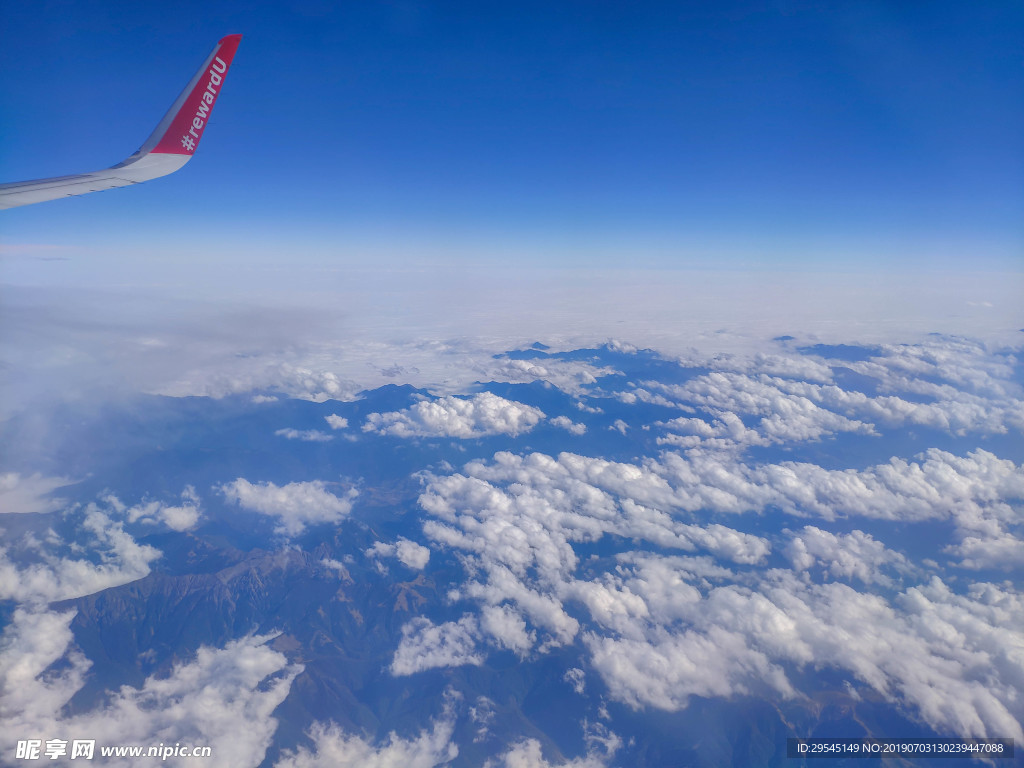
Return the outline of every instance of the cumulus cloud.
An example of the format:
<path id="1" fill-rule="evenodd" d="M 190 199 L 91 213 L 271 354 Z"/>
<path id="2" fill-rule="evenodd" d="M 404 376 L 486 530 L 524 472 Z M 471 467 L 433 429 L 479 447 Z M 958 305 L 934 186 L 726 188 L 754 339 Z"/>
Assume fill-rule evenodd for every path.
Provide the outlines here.
<path id="1" fill-rule="evenodd" d="M 539 453 L 521 457 L 501 451 L 492 462 L 469 462 L 461 473 L 432 479 L 420 499 L 421 506 L 434 517 L 423 524 L 424 533 L 437 544 L 459 550 L 479 576 L 466 583 L 459 593 L 481 603 L 480 625 L 501 641 L 501 645 L 522 654 L 531 648 L 570 643 L 577 635 L 580 623 L 565 610 L 563 600 L 577 600 L 588 608 L 593 619 L 624 631 L 635 617 L 645 615 L 648 607 L 627 589 L 614 589 L 605 584 L 574 579 L 579 560 L 573 545 L 612 535 L 686 551 L 704 550 L 741 564 L 761 563 L 771 549 L 763 538 L 718 524 L 700 525 L 683 522 L 673 515 L 673 493 L 668 483 L 654 472 L 639 467 L 565 453 L 556 459 Z"/>
<path id="2" fill-rule="evenodd" d="M 369 738 L 344 732 L 337 724 L 315 723 L 307 733 L 314 746 L 284 751 L 274 768 L 429 768 L 450 763 L 460 752 L 452 740 L 457 722 L 455 707 L 459 695 L 448 689 L 445 693 L 443 710 L 432 722 L 429 729 L 423 729 L 415 737 L 403 738 L 393 731 L 383 743 L 373 744 Z"/>
<path id="3" fill-rule="evenodd" d="M 597 755 L 589 755 L 571 760 L 550 762 L 544 758 L 540 742 L 534 739 L 526 739 L 517 743 L 503 754 L 495 761 L 490 760 L 485 764 L 485 768 L 602 768 L 608 764 Z"/>
<path id="4" fill-rule="evenodd" d="M 1008 531 L 1003 530 L 998 526 L 993 526 L 994 530 L 986 533 L 977 533 L 963 532 L 962 540 L 957 544 L 946 547 L 943 551 L 957 558 L 961 567 L 974 570 L 990 569 L 1014 570 L 1024 567 L 1024 539 Z"/>
<path id="5" fill-rule="evenodd" d="M 585 424 L 573 421 L 564 415 L 556 417 L 550 419 L 550 423 L 554 426 L 567 430 L 571 434 L 579 436 L 585 433 L 587 429 Z"/>
<path id="6" fill-rule="evenodd" d="M 675 709 L 685 707 L 690 696 L 724 696 L 769 692 L 784 699 L 798 695 L 786 673 L 787 665 L 830 666 L 844 671 L 894 704 L 909 703 L 927 724 L 939 732 L 992 738 L 997 733 L 1021 734 L 1021 705 L 1015 692 L 1024 672 L 1022 662 L 1006 654 L 1006 647 L 1019 647 L 1024 639 L 1024 620 L 1014 613 L 1021 604 L 1021 595 L 989 584 L 974 585 L 969 596 L 956 596 L 937 577 L 927 585 L 906 590 L 893 605 L 876 595 L 861 593 L 839 583 L 814 585 L 799 581 L 789 572 L 775 571 L 756 590 L 728 583 L 691 602 L 677 627 L 652 626 L 643 637 L 624 638 L 590 632 L 584 635 L 595 668 L 604 678 L 613 697 L 630 705 Z"/>
<path id="7" fill-rule="evenodd" d="M 274 768 L 430 768 L 447 764 L 458 756 L 458 748 L 452 741 L 455 723 L 454 717 L 447 714 L 434 722 L 430 730 L 424 730 L 416 737 L 403 739 L 393 732 L 383 744 L 375 745 L 363 737 L 346 733 L 336 724 L 316 724 L 310 729 L 309 736 L 313 742 L 313 748 L 303 747 L 293 751 L 285 751 Z"/>
<path id="8" fill-rule="evenodd" d="M 27 726 L 48 725 L 56 716 L 60 709 L 84 683 L 85 675 L 91 665 L 79 651 L 68 653 L 72 640 L 70 624 L 75 615 L 75 611 L 55 612 L 41 608 L 18 607 L 0 638 L 0 716 L 6 724 Z M 59 676 L 43 676 L 46 669 L 66 656 L 67 665 Z M 0 737 L 5 743 L 4 754 L 11 754 L 10 738 L 17 738 L 10 728 L 5 728 Z"/>
<path id="9" fill-rule="evenodd" d="M 994 354 L 995 350 L 980 341 L 947 336 L 932 338 L 918 344 L 881 344 L 878 353 L 867 360 L 848 363 L 849 369 L 877 380 L 883 390 L 929 396 L 937 401 L 954 401 L 961 396 L 986 398 L 994 406 L 1010 405 L 1021 396 L 1021 385 L 1014 381 L 1014 357 L 1006 354 Z"/>
<path id="10" fill-rule="evenodd" d="M 381 542 L 377 542 L 365 551 L 366 556 L 377 557 L 394 557 L 408 567 L 417 570 L 421 570 L 426 567 L 430 556 L 429 548 L 407 539 L 400 537 L 398 541 L 392 544 Z"/>
<path id="11" fill-rule="evenodd" d="M 534 407 L 506 399 L 488 392 L 483 392 L 468 398 L 447 396 L 431 401 L 422 401 L 402 411 L 369 414 L 363 427 L 363 431 L 399 437 L 444 437 L 473 438 L 498 434 L 517 435 L 531 430 L 544 416 L 543 412 Z"/>
<path id="12" fill-rule="evenodd" d="M 20 513 L 35 514 L 52 512 L 61 508 L 65 503 L 63 499 L 51 497 L 50 493 L 59 488 L 72 483 L 67 478 L 45 477 L 37 473 L 27 477 L 12 472 L 0 475 L 0 510 L 6 514 L 16 514 Z"/>
<path id="13" fill-rule="evenodd" d="M 160 519 L 170 528 L 179 532 L 189 530 L 195 527 L 199 521 L 200 515 L 198 508 L 190 505 L 183 505 L 174 507 L 164 507 L 160 512 Z"/>
<path id="14" fill-rule="evenodd" d="M 453 739 L 457 723 L 454 705 L 456 696 L 447 692 L 443 712 L 415 736 L 401 737 L 393 731 L 383 741 L 376 743 L 366 737 L 345 732 L 336 724 L 315 723 L 307 733 L 314 745 L 283 752 L 274 768 L 431 768 L 450 764 L 460 753 Z M 576 759 L 550 762 L 544 758 L 540 743 L 532 739 L 521 740 L 508 747 L 499 757 L 484 762 L 485 768 L 603 768 L 619 748 L 622 740 L 603 725 L 584 722 L 583 726 L 587 755 Z M 481 696 L 469 710 L 471 722 L 477 726 L 474 741 L 478 743 L 489 737 L 489 726 L 494 717 L 493 702 Z"/>
<path id="15" fill-rule="evenodd" d="M 612 366 L 597 366 L 581 361 L 560 359 L 556 357 L 528 360 L 503 357 L 490 358 L 476 366 L 480 374 L 480 380 L 515 383 L 529 383 L 535 381 L 542 381 L 570 394 L 580 395 L 597 382 L 599 378 L 618 373 Z"/>
<path id="16" fill-rule="evenodd" d="M 862 469 L 831 470 L 805 461 L 757 465 L 744 462 L 733 452 L 693 449 L 681 454 L 665 453 L 654 470 L 673 485 L 677 503 L 688 509 L 707 509 L 724 512 L 758 511 L 770 505 L 794 515 L 833 519 L 838 515 L 909 521 L 949 516 L 951 507 L 964 509 L 953 513 L 966 521 L 971 515 L 984 515 L 984 508 L 994 508 L 1005 499 L 1024 499 L 1024 468 L 980 448 L 962 457 L 937 449 L 928 449 L 912 461 L 895 457 L 884 463 Z"/>
<path id="17" fill-rule="evenodd" d="M 435 544 L 461 552 L 469 577 L 450 597 L 475 602 L 476 653 L 486 653 L 486 644 L 537 654 L 581 636 L 592 664 L 617 699 L 635 706 L 679 709 L 693 696 L 767 695 L 782 698 L 800 697 L 789 671 L 806 666 L 834 668 L 898 706 L 905 706 L 937 731 L 981 735 L 1020 731 L 1022 709 L 1013 694 L 1022 667 L 995 649 L 1021 645 L 1021 623 L 981 605 L 976 596 L 957 597 L 941 582 L 905 589 L 892 601 L 851 586 L 893 588 L 924 572 L 862 529 L 840 534 L 810 524 L 784 542 L 784 553 L 796 571 L 731 571 L 704 558 L 622 553 L 615 571 L 582 574 L 574 545 L 610 535 L 690 552 L 704 551 L 746 568 L 764 563 L 771 547 L 765 539 L 719 524 L 690 522 L 686 516 L 773 510 L 828 522 L 841 517 L 903 521 L 951 520 L 958 541 L 944 550 L 964 568 L 1020 567 L 1020 508 L 1024 493 L 1024 470 L 980 448 L 962 456 L 932 448 L 911 460 L 896 457 L 858 469 L 832 469 L 805 462 L 755 463 L 744 457 L 748 447 L 811 442 L 842 433 L 878 434 L 877 428 L 916 424 L 954 432 L 1000 432 L 1003 417 L 1012 429 L 1018 393 L 1004 369 L 971 379 L 964 368 L 954 375 L 973 388 L 970 393 L 918 384 L 935 402 L 853 392 L 835 386 L 828 365 L 775 357 L 700 376 L 681 386 L 650 382 L 620 398 L 705 411 L 705 418 L 686 416 L 659 425 L 669 434 L 658 442 L 681 449 L 631 465 L 567 454 L 557 456 L 496 454 L 492 462 L 472 461 L 457 474 L 431 478 L 419 502 L 430 515 L 423 530 Z M 974 590 L 1003 607 L 1020 601 L 1018 593 L 983 585 Z M 981 619 L 970 633 L 953 624 L 951 604 Z M 583 626 L 565 609 L 570 602 L 585 610 Z M 937 364 L 916 368 L 937 377 Z M 946 617 L 930 625 L 922 615 Z M 827 580 L 816 584 L 807 571 Z"/>
<path id="18" fill-rule="evenodd" d="M 344 563 L 332 558 L 324 558 L 319 561 L 321 565 L 335 572 L 342 581 L 348 583 L 352 583 L 352 578 L 348 569 Z M 351 556 L 347 556 L 347 560 L 352 560 Z"/>
<path id="19" fill-rule="evenodd" d="M 679 407 L 703 407 L 716 417 L 711 425 L 701 426 L 693 419 L 680 419 L 663 425 L 705 439 L 710 438 L 742 445 L 762 445 L 809 441 L 843 432 L 875 434 L 874 425 L 822 407 L 820 392 L 839 389 L 833 386 L 818 385 L 763 375 L 756 377 L 747 374 L 716 371 L 699 377 L 683 385 L 664 384 L 660 382 L 644 382 L 643 387 L 660 393 L 664 404 Z M 757 417 L 753 426 L 748 426 L 740 419 L 741 415 Z"/>
<path id="20" fill-rule="evenodd" d="M 946 553 L 960 557 L 963 568 L 1010 567 L 1019 562 L 1021 546 L 1019 505 L 1024 498 L 1024 468 L 981 448 L 961 457 L 938 449 L 929 449 L 911 461 L 895 457 L 884 463 L 862 469 L 834 470 L 803 462 L 755 465 L 744 462 L 736 453 L 695 448 L 680 454 L 666 453 L 652 469 L 672 484 L 675 503 L 685 509 L 737 513 L 774 508 L 799 517 L 815 516 L 829 522 L 839 517 L 858 517 L 912 522 L 933 519 L 951 519 L 961 543 L 947 547 Z"/>
<path id="21" fill-rule="evenodd" d="M 291 428 L 284 428 L 275 431 L 275 436 L 279 436 L 291 440 L 298 440 L 306 442 L 330 442 L 334 437 L 319 430 L 298 430 Z"/>
<path id="22" fill-rule="evenodd" d="M 1011 430 L 1024 433 L 1024 393 L 1013 379 L 1012 363 L 1003 356 L 994 355 L 982 344 L 946 338 L 918 345 L 883 345 L 869 360 L 842 364 L 844 369 L 862 375 L 881 391 L 874 395 L 842 388 L 834 382 L 829 367 L 806 358 L 755 355 L 750 359 L 714 359 L 716 369 L 682 384 L 643 380 L 618 396 L 624 402 L 650 402 L 684 409 L 705 408 L 721 422 L 714 430 L 714 437 L 753 445 L 813 440 L 843 432 L 877 433 L 878 428 L 923 427 L 957 434 L 1004 434 Z M 754 423 L 738 434 L 725 420 L 729 415 L 753 418 Z M 696 442 L 671 435 L 663 441 L 688 447 Z M 713 436 L 697 432 L 688 433 L 704 438 Z"/>
<path id="23" fill-rule="evenodd" d="M 201 517 L 200 500 L 193 486 L 186 486 L 181 495 L 182 504 L 170 505 L 157 501 L 147 502 L 128 508 L 113 494 L 106 495 L 103 500 L 125 517 L 131 523 L 141 522 L 150 523 L 160 522 L 176 532 L 190 530 L 197 525 Z"/>
<path id="24" fill-rule="evenodd" d="M 76 542 L 64 542 L 54 533 L 43 542 L 27 537 L 0 547 L 0 599 L 11 599 L 25 603 L 42 603 L 82 596 L 140 579 L 148 574 L 150 564 L 162 554 L 151 546 L 138 544 L 124 529 L 123 524 L 111 518 L 117 509 L 102 509 L 96 504 L 90 504 L 82 511 L 71 511 L 81 532 Z M 86 549 L 95 556 L 67 557 L 63 552 L 69 544 L 72 551 Z"/>
<path id="25" fill-rule="evenodd" d="M 210 746 L 216 763 L 230 768 L 249 768 L 262 760 L 277 725 L 272 711 L 283 701 L 301 667 L 288 664 L 285 656 L 266 647 L 269 636 L 248 636 L 220 648 L 201 647 L 191 660 L 177 664 L 167 677 L 148 677 L 139 688 L 127 686 L 111 693 L 100 707 L 68 716 L 63 708 L 82 687 L 91 664 L 74 645 L 69 624 L 75 612 L 58 613 L 42 610 L 18 609 L 0 639 L 0 714 L 5 724 L 0 743 L 3 754 L 14 754 L 16 739 L 35 734 L 44 738 L 93 739 L 98 746 L 125 744 L 173 744 Z M 128 765 L 132 761 L 111 759 L 111 765 Z M 192 765 L 194 761 L 178 759 L 177 765 Z M 64 659 L 56 669 L 51 665 Z"/>
<path id="26" fill-rule="evenodd" d="M 1024 620 L 1011 616 L 1022 596 L 1008 588 L 980 584 L 969 597 L 955 595 L 939 580 L 904 590 L 891 601 L 841 582 L 894 587 L 921 570 L 862 530 L 838 534 L 810 524 L 788 538 L 783 551 L 796 570 L 744 570 L 764 563 L 772 547 L 766 539 L 720 524 L 687 522 L 690 513 L 760 511 L 771 505 L 789 514 L 833 519 L 839 514 L 909 521 L 950 517 L 960 531 L 1007 530 L 1013 525 L 1009 499 L 1022 498 L 1022 468 L 979 449 L 963 457 L 932 449 L 913 462 L 897 459 L 860 470 L 832 470 L 795 461 L 757 466 L 743 462 L 737 451 L 697 448 L 634 465 L 564 453 L 556 456 L 497 453 L 491 461 L 472 461 L 452 475 L 430 478 L 419 503 L 430 515 L 422 530 L 436 545 L 457 550 L 466 566 L 468 579 L 451 593 L 451 600 L 475 602 L 476 611 L 446 628 L 458 652 L 445 657 L 482 657 L 488 645 L 539 654 L 579 637 L 613 698 L 635 707 L 683 708 L 692 696 L 764 695 L 783 699 L 801 697 L 790 670 L 807 666 L 836 668 L 897 706 L 906 706 L 939 732 L 981 736 L 1019 732 L 1024 711 L 1014 694 L 1024 666 L 997 649 L 1024 645 Z M 707 552 L 740 568 L 733 571 L 705 557 L 622 551 L 613 570 L 582 568 L 574 545 L 614 535 L 618 541 L 646 542 L 686 552 Z M 567 609 L 570 603 L 584 610 L 582 625 Z M 809 570 L 828 578 L 824 584 L 802 575 Z M 969 615 L 977 624 L 966 632 Z M 923 616 L 944 617 L 930 624 Z"/>
<path id="27" fill-rule="evenodd" d="M 351 512 L 352 500 L 358 493 L 352 488 L 342 498 L 326 490 L 326 483 L 322 481 L 294 482 L 280 487 L 270 482 L 254 484 L 243 478 L 238 478 L 234 481 L 220 486 L 218 490 L 229 500 L 244 508 L 280 520 L 276 532 L 289 536 L 299 535 L 310 525 L 341 522 Z"/>
<path id="28" fill-rule="evenodd" d="M 229 372 L 219 369 L 209 369 L 199 368 L 174 381 L 155 388 L 154 393 L 175 397 L 198 396 L 218 398 L 255 391 L 268 391 L 277 392 L 287 397 L 320 402 L 329 400 L 348 401 L 357 400 L 363 388 L 359 383 L 339 377 L 334 371 L 291 362 L 278 362 L 270 358 L 260 358 L 236 363 L 236 367 Z M 257 395 L 261 402 L 269 402 L 273 395 Z"/>
<path id="29" fill-rule="evenodd" d="M 457 621 L 435 625 L 428 619 L 421 617 L 412 620 L 402 627 L 402 638 L 394 655 L 390 668 L 391 674 L 398 676 L 410 675 L 431 668 L 460 666 L 465 664 L 478 665 L 483 664 L 484 656 L 476 650 L 479 629 L 477 620 L 468 614 Z"/>
<path id="30" fill-rule="evenodd" d="M 819 564 L 830 577 L 849 580 L 856 579 L 866 584 L 877 583 L 889 587 L 894 582 L 882 569 L 889 568 L 905 571 L 911 567 L 903 555 L 887 549 L 884 544 L 863 531 L 855 530 L 848 534 L 834 534 L 814 526 L 805 526 L 800 534 L 794 535 L 786 549 L 786 555 L 797 570 L 806 570 Z"/>
<path id="31" fill-rule="evenodd" d="M 469 707 L 469 713 L 470 719 L 476 727 L 476 731 L 473 738 L 474 743 L 479 743 L 485 741 L 490 735 L 490 728 L 495 719 L 495 715 L 494 702 L 486 696 L 478 696 L 475 705 Z"/>
<path id="32" fill-rule="evenodd" d="M 434 479 L 420 499 L 421 505 L 439 520 L 428 522 L 423 529 L 436 541 L 476 552 L 487 551 L 518 574 L 537 561 L 542 569 L 574 568 L 576 558 L 570 542 L 594 540 L 608 533 L 692 551 L 697 548 L 709 549 L 739 562 L 758 562 L 769 551 L 765 540 L 718 524 L 703 526 L 682 522 L 674 511 L 683 506 L 668 482 L 651 468 L 564 453 L 555 458 L 537 452 L 524 457 L 500 451 L 491 463 L 476 461 L 466 464 L 462 473 Z"/>
<path id="33" fill-rule="evenodd" d="M 928 675 L 924 669 L 938 658 L 948 658 L 949 646 L 919 634 L 912 618 L 900 614 L 876 596 L 862 594 L 840 584 L 813 586 L 799 583 L 779 571 L 757 591 L 731 584 L 712 588 L 707 595 L 683 601 L 675 626 L 655 623 L 640 636 L 626 638 L 589 632 L 584 637 L 596 669 L 606 680 L 614 697 L 631 705 L 675 709 L 686 706 L 689 697 L 766 693 L 787 699 L 797 695 L 785 671 L 787 664 L 833 666 L 845 669 L 892 700 L 912 695 L 924 713 L 933 701 L 957 691 L 971 694 L 955 720 L 950 713 L 924 715 L 931 726 L 960 733 L 959 727 L 969 722 L 982 723 L 973 707 L 980 704 L 984 713 L 994 706 L 1003 713 L 989 724 L 1011 725 L 1005 705 L 1009 700 L 1007 686 L 1001 686 L 1002 703 L 994 697 L 978 701 L 979 688 L 964 675 L 965 668 L 945 663 Z M 980 736 L 986 729 L 975 727 L 971 732 Z M 634 582 L 643 592 L 644 580 Z"/>
<path id="34" fill-rule="evenodd" d="M 584 670 L 574 667 L 567 670 L 562 679 L 569 683 L 577 694 L 582 695 L 585 690 L 585 675 Z"/>
<path id="35" fill-rule="evenodd" d="M 748 356 L 717 356 L 714 361 L 715 370 L 738 372 L 830 384 L 833 380 L 833 372 L 830 365 L 820 360 L 804 355 L 769 353 L 758 351 Z"/>
<path id="36" fill-rule="evenodd" d="M 481 630 L 484 634 L 489 635 L 498 646 L 514 651 L 523 656 L 533 647 L 535 640 L 535 633 L 527 629 L 526 621 L 519 612 L 506 605 L 488 605 L 482 608 L 479 621 Z"/>
<path id="37" fill-rule="evenodd" d="M 336 414 L 330 414 L 325 417 L 325 420 L 332 430 L 339 430 L 347 428 L 349 424 L 347 419 Z"/>

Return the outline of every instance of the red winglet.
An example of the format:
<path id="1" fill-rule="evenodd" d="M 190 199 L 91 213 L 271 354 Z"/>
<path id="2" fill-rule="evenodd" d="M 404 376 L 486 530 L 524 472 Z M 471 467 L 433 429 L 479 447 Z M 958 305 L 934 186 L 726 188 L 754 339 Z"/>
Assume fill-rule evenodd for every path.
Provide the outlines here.
<path id="1" fill-rule="evenodd" d="M 164 118 L 158 130 L 166 125 L 161 135 L 151 137 L 147 144 L 155 140 L 150 152 L 167 154 L 192 155 L 199 143 L 242 37 L 241 33 L 223 37 L 214 50 L 181 95 L 169 114 Z"/>

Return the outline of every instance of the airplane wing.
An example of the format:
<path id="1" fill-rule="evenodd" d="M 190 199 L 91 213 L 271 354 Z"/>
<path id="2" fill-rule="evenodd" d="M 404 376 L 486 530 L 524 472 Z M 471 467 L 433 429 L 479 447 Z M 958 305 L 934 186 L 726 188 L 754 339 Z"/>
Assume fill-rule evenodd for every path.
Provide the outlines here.
<path id="1" fill-rule="evenodd" d="M 130 185 L 176 172 L 190 160 L 202 136 L 242 36 L 237 34 L 223 37 L 140 149 L 121 163 L 102 171 L 30 181 L 0 184 L 0 210 Z"/>

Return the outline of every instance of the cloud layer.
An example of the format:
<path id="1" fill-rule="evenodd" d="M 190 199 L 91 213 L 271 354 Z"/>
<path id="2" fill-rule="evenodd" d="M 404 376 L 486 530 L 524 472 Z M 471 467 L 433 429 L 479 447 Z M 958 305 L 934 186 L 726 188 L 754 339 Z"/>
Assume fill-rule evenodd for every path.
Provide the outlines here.
<path id="1" fill-rule="evenodd" d="M 310 453 L 298 443 L 334 441 L 321 459 L 345 471 L 349 438 L 387 454 L 398 438 L 425 438 L 397 449 L 425 457 L 410 477 L 381 479 L 366 465 L 367 516 L 345 525 L 356 536 L 313 536 L 318 575 L 359 627 L 389 631 L 373 664 L 395 689 L 415 693 L 422 681 L 486 679 L 485 665 L 501 656 L 545 668 L 588 715 L 576 758 L 561 760 L 530 726 L 500 744 L 491 737 L 522 714 L 480 695 L 463 721 L 454 703 L 433 720 L 357 734 L 328 721 L 310 724 L 307 743 L 285 749 L 277 765 L 441 765 L 460 754 L 466 737 L 488 744 L 491 767 L 603 766 L 628 748 L 606 706 L 680 712 L 696 698 L 759 697 L 785 707 L 816 707 L 820 691 L 808 682 L 827 669 L 851 698 L 882 702 L 944 735 L 1024 738 L 1024 596 L 1018 576 L 1024 563 L 1024 463 L 1013 441 L 1024 435 L 1024 401 L 1015 351 L 938 336 L 920 344 L 811 345 L 799 350 L 785 339 L 754 355 L 710 355 L 684 350 L 673 360 L 618 343 L 565 355 L 541 346 L 504 356 L 468 354 L 462 346 L 419 348 L 461 368 L 419 401 L 401 410 L 303 404 L 322 429 L 274 429 L 288 420 L 261 421 L 260 434 L 281 452 Z M 0 476 L 0 501 L 11 504 L 0 562 L 0 597 L 17 601 L 0 642 L 0 720 L 59 736 L 94 731 L 123 740 L 208 742 L 227 755 L 228 733 L 244 727 L 255 736 L 232 764 L 258 765 L 276 732 L 275 710 L 293 691 L 303 706 L 299 667 L 269 645 L 270 634 L 177 650 L 175 666 L 107 694 L 90 712 L 65 707 L 103 660 L 86 658 L 72 636 L 73 611 L 54 611 L 50 603 L 143 579 L 162 556 L 151 542 L 202 539 L 218 522 L 190 485 L 177 498 L 123 502 L 111 491 L 77 505 L 51 498 L 66 481 L 29 470 Z M 251 482 L 235 467 L 209 481 L 227 503 L 269 518 L 284 538 L 360 516 L 355 493 L 322 480 Z M 185 377 L 182 392 L 246 393 L 238 402 L 271 414 L 285 395 L 314 401 L 371 399 L 327 354 L 317 364 L 280 361 L 239 378 Z M 385 589 L 408 568 L 430 588 L 409 614 L 374 594 L 368 599 L 387 616 L 377 620 L 346 591 Z M 386 344 L 365 362 L 388 381 L 412 380 L 423 371 L 387 360 Z M 487 380 L 552 385 L 516 388 L 516 401 L 485 390 Z M 325 622 L 317 637 L 341 644 L 339 625 Z M 297 550 L 297 541 L 268 541 Z"/>
<path id="2" fill-rule="evenodd" d="M 565 453 L 556 456 L 497 453 L 491 462 L 470 461 L 460 473 L 433 477 L 419 500 L 430 516 L 422 530 L 435 545 L 460 553 L 468 578 L 449 595 L 452 602 L 477 606 L 457 622 L 437 627 L 410 623 L 391 671 L 403 675 L 431 666 L 478 663 L 490 647 L 542 654 L 559 645 L 581 642 L 612 697 L 633 707 L 684 708 L 692 696 L 763 695 L 793 700 L 804 695 L 795 682 L 799 669 L 833 667 L 897 705 L 905 705 L 938 732 L 993 737 L 1001 733 L 1020 734 L 1024 709 L 1015 692 L 1024 677 L 1024 664 L 1005 649 L 1024 647 L 1024 600 L 1017 590 L 980 582 L 962 595 L 862 530 L 837 534 L 815 525 L 779 535 L 778 546 L 793 569 L 762 568 L 773 548 L 769 540 L 717 523 L 686 522 L 692 515 L 760 513 L 771 507 L 795 517 L 816 517 L 827 523 L 841 517 L 908 521 L 949 520 L 964 543 L 975 530 L 991 544 L 1011 538 L 1021 519 L 1010 502 L 1024 498 L 1024 469 L 981 449 L 962 457 L 932 448 L 915 461 L 895 460 L 861 470 L 829 470 L 803 463 L 749 464 L 730 446 L 701 446 L 634 465 Z M 576 547 L 611 537 L 619 543 L 613 565 L 582 562 Z M 895 588 L 908 579 L 922 581 L 886 597 L 855 586 Z M 433 662 L 419 666 L 410 662 L 414 650 Z M 1000 565 L 1002 549 L 993 548 L 987 565 Z M 946 549 L 950 556 L 962 555 L 963 543 Z"/>

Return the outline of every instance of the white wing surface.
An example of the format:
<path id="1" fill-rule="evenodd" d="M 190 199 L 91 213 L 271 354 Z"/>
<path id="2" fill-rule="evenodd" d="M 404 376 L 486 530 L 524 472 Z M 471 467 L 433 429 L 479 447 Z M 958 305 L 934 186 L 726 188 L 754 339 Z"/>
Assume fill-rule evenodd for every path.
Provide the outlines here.
<path id="1" fill-rule="evenodd" d="M 202 136 L 242 36 L 236 33 L 222 38 L 142 147 L 124 161 L 108 169 L 87 173 L 29 181 L 0 184 L 0 209 L 10 208 L 131 185 L 169 174 L 180 169 L 190 160 Z"/>

